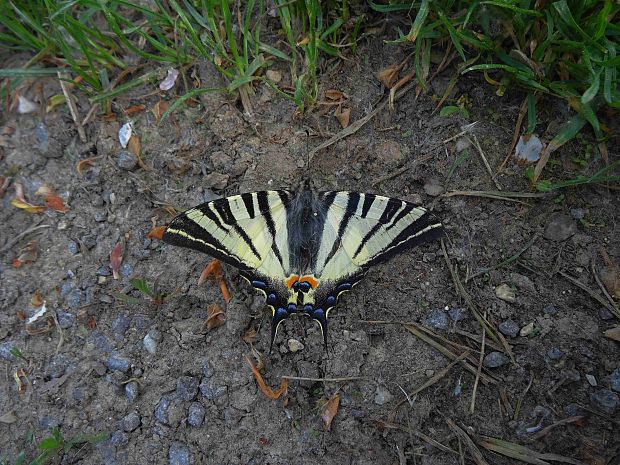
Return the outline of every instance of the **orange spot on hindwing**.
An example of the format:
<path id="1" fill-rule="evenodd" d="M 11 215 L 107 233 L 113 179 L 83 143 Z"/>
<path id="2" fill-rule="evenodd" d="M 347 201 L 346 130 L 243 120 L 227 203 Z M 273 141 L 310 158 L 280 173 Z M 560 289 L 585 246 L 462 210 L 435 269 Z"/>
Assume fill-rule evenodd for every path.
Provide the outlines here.
<path id="1" fill-rule="evenodd" d="M 312 289 L 316 289 L 316 288 L 318 284 L 318 280 L 311 276 L 304 276 L 299 279 L 300 282 L 308 282 L 310 285 Z"/>
<path id="2" fill-rule="evenodd" d="M 289 289 L 298 281 L 299 277 L 298 275 L 291 275 L 290 277 L 286 279 L 286 284 Z"/>

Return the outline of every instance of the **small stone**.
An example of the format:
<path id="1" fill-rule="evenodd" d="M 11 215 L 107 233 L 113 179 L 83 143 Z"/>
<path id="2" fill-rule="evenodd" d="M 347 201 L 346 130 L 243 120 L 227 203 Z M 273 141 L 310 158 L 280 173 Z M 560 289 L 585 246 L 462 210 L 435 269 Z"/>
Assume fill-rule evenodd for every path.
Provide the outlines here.
<path id="1" fill-rule="evenodd" d="M 168 457 L 170 465 L 190 465 L 190 452 L 188 447 L 186 444 L 176 441 L 170 446 Z"/>
<path id="2" fill-rule="evenodd" d="M 575 369 L 565 369 L 567 370 L 562 370 L 561 374 L 563 378 L 567 381 L 572 382 L 576 382 L 580 381 L 581 377 L 579 371 Z"/>
<path id="3" fill-rule="evenodd" d="M 543 312 L 548 315 L 554 315 L 558 313 L 558 312 L 557 308 L 552 305 L 548 305 L 543 308 Z"/>
<path id="4" fill-rule="evenodd" d="M 95 221 L 101 223 L 101 222 L 105 222 L 107 219 L 107 213 L 102 211 L 97 211 L 94 216 Z"/>
<path id="5" fill-rule="evenodd" d="M 86 234 L 80 237 L 80 239 L 81 243 L 89 250 L 93 249 L 97 244 L 97 237 L 94 235 L 90 234 Z"/>
<path id="6" fill-rule="evenodd" d="M 71 363 L 71 357 L 66 353 L 60 353 L 52 358 L 45 368 L 45 375 L 52 379 L 59 378 L 64 375 L 68 370 Z"/>
<path id="7" fill-rule="evenodd" d="M 501 322 L 498 327 L 500 332 L 506 336 L 512 337 L 512 338 L 516 337 L 519 333 L 520 328 L 518 324 L 512 320 L 506 320 Z"/>
<path id="8" fill-rule="evenodd" d="M 71 241 L 68 245 L 68 249 L 70 253 L 75 255 L 79 253 L 79 246 L 75 241 Z"/>
<path id="9" fill-rule="evenodd" d="M 509 285 L 504 283 L 496 287 L 495 292 L 496 296 L 502 300 L 507 302 L 512 303 L 516 302 L 516 293 Z"/>
<path id="10" fill-rule="evenodd" d="M 617 394 L 612 391 L 608 389 L 599 389 L 590 395 L 590 400 L 593 405 L 597 408 L 610 415 L 614 415 L 618 408 L 620 404 L 620 399 Z"/>
<path id="11" fill-rule="evenodd" d="M 441 310 L 433 310 L 427 317 L 424 321 L 425 325 L 431 328 L 438 329 L 446 329 L 449 323 L 447 314 Z"/>
<path id="12" fill-rule="evenodd" d="M 132 170 L 136 167 L 138 163 L 138 159 L 136 155 L 128 151 L 124 150 L 119 153 L 119 156 L 117 162 L 117 166 L 122 169 L 128 171 Z"/>
<path id="13" fill-rule="evenodd" d="M 214 400 L 220 397 L 225 394 L 227 390 L 225 386 L 220 386 L 214 387 L 208 380 L 203 380 L 200 385 L 200 389 L 202 396 L 210 400 Z"/>
<path id="14" fill-rule="evenodd" d="M 8 343 L 4 343 L 0 344 L 0 358 L 1 358 L 8 361 L 16 361 L 16 357 L 11 353 L 11 351 L 15 345 L 12 343 L 6 342 Z"/>
<path id="15" fill-rule="evenodd" d="M 72 289 L 67 296 L 67 305 L 72 308 L 76 308 L 80 306 L 83 298 L 83 292 L 78 289 Z"/>
<path id="16" fill-rule="evenodd" d="M 451 319 L 456 322 L 466 319 L 468 315 L 467 314 L 467 309 L 463 308 L 452 308 L 448 310 L 448 313 Z"/>
<path id="17" fill-rule="evenodd" d="M 610 386 L 613 391 L 620 392 L 620 368 L 616 369 L 615 369 L 609 377 Z"/>
<path id="18" fill-rule="evenodd" d="M 133 272 L 133 267 L 131 264 L 127 263 L 123 263 L 120 268 L 119 272 L 122 277 L 126 277 L 130 276 Z"/>
<path id="19" fill-rule="evenodd" d="M 117 371 L 125 373 L 129 370 L 130 364 L 129 360 L 124 358 L 111 355 L 107 360 L 106 364 L 108 368 L 113 371 Z"/>
<path id="20" fill-rule="evenodd" d="M 535 323 L 531 322 L 526 325 L 522 327 L 519 333 L 520 336 L 522 337 L 526 337 L 530 335 L 534 330 L 534 324 Z"/>
<path id="21" fill-rule="evenodd" d="M 392 401 L 394 397 L 384 386 L 379 385 L 376 389 L 374 399 L 374 403 L 378 405 L 384 405 Z"/>
<path id="22" fill-rule="evenodd" d="M 586 374 L 585 376 L 587 381 L 592 387 L 596 387 L 598 384 L 596 379 L 593 375 L 589 374 Z"/>
<path id="23" fill-rule="evenodd" d="M 190 376 L 182 376 L 177 379 L 176 394 L 181 400 L 186 401 L 190 401 L 194 399 L 197 395 L 199 386 L 199 382 L 198 378 Z"/>
<path id="24" fill-rule="evenodd" d="M 207 187 L 218 190 L 224 189 L 228 184 L 229 179 L 229 175 L 214 172 L 209 174 L 205 177 L 203 182 Z"/>
<path id="25" fill-rule="evenodd" d="M 204 421 L 205 413 L 205 409 L 201 403 L 197 402 L 193 402 L 189 408 L 187 421 L 190 426 L 195 427 L 200 427 Z"/>
<path id="26" fill-rule="evenodd" d="M 486 355 L 483 362 L 484 366 L 488 368 L 497 368 L 502 366 L 508 363 L 509 359 L 503 354 L 497 351 L 493 351 Z"/>
<path id="27" fill-rule="evenodd" d="M 127 443 L 129 439 L 127 434 L 120 430 L 118 430 L 113 433 L 108 441 L 109 444 L 116 447 L 119 446 L 123 445 Z"/>
<path id="28" fill-rule="evenodd" d="M 76 318 L 74 314 L 60 310 L 58 310 L 57 313 L 57 317 L 59 326 L 63 329 L 67 329 L 71 327 L 75 324 Z"/>
<path id="29" fill-rule="evenodd" d="M 429 377 L 429 378 L 435 375 L 435 370 L 430 369 L 426 369 L 428 370 L 425 370 L 425 376 Z"/>
<path id="30" fill-rule="evenodd" d="M 561 359 L 564 355 L 563 351 L 560 348 L 554 347 L 550 349 L 549 349 L 547 353 L 547 357 L 551 360 L 557 360 Z"/>
<path id="31" fill-rule="evenodd" d="M 157 350 L 157 343 L 151 334 L 150 330 L 149 333 L 146 334 L 143 339 L 143 345 L 146 351 L 153 355 L 156 354 Z"/>
<path id="32" fill-rule="evenodd" d="M 583 209 L 578 207 L 576 208 L 571 208 L 570 210 L 570 214 L 572 218 L 576 220 L 580 220 L 584 218 L 585 217 L 585 213 Z"/>
<path id="33" fill-rule="evenodd" d="M 212 367 L 210 362 L 207 360 L 206 359 L 203 365 L 203 373 L 204 377 L 209 378 L 213 376 L 214 375 L 214 371 Z"/>
<path id="34" fill-rule="evenodd" d="M 299 341 L 295 339 L 291 338 L 287 341 L 288 348 L 290 352 L 294 353 L 304 349 L 304 345 Z"/>
<path id="35" fill-rule="evenodd" d="M 279 83 L 282 79 L 282 76 L 280 72 L 276 70 L 272 70 L 270 69 L 266 71 L 266 76 L 267 78 L 275 83 Z"/>
<path id="36" fill-rule="evenodd" d="M 58 419 L 52 416 L 44 416 L 39 419 L 39 426 L 42 428 L 48 429 L 58 427 L 60 423 Z"/>
<path id="37" fill-rule="evenodd" d="M 113 322 L 111 327 L 112 331 L 116 336 L 120 336 L 121 341 L 125 333 L 128 329 L 130 324 L 130 319 L 125 315 L 121 313 L 117 315 Z"/>
<path id="38" fill-rule="evenodd" d="M 125 384 L 125 394 L 129 403 L 133 403 L 137 399 L 139 392 L 139 386 L 137 382 L 135 381 L 130 381 L 129 383 Z"/>
<path id="39" fill-rule="evenodd" d="M 518 273 L 510 273 L 510 279 L 512 283 L 522 290 L 526 290 L 532 293 L 536 292 L 535 286 L 531 279 L 526 276 L 522 275 Z"/>
<path id="40" fill-rule="evenodd" d="M 43 122 L 38 122 L 35 127 L 35 137 L 40 150 L 43 152 L 46 152 L 49 146 L 49 135 L 46 127 Z"/>
<path id="41" fill-rule="evenodd" d="M 439 180 L 433 178 L 428 180 L 423 187 L 424 190 L 427 195 L 435 197 L 440 195 L 444 193 L 445 189 L 440 183 Z"/>
<path id="42" fill-rule="evenodd" d="M 131 432 L 135 430 L 140 426 L 141 422 L 140 415 L 136 412 L 132 412 L 127 415 L 121 420 L 122 429 L 127 432 Z"/>
<path id="43" fill-rule="evenodd" d="M 83 388 L 79 386 L 75 386 L 72 391 L 72 398 L 76 401 L 80 402 L 86 399 L 86 394 Z"/>
<path id="44" fill-rule="evenodd" d="M 563 413 L 565 417 L 582 416 L 586 415 L 586 411 L 579 405 L 574 403 L 571 403 L 566 405 L 563 409 Z"/>
<path id="45" fill-rule="evenodd" d="M 577 232 L 577 226 L 573 219 L 564 214 L 560 213 L 552 217 L 544 232 L 544 238 L 553 241 L 564 241 L 569 238 Z"/>
<path id="46" fill-rule="evenodd" d="M 96 274 L 99 276 L 103 276 L 108 277 L 106 276 L 111 276 L 111 270 L 109 266 L 105 265 L 103 265 L 97 269 Z"/>
<path id="47" fill-rule="evenodd" d="M 599 317 L 600 318 L 605 321 L 608 321 L 613 319 L 614 317 L 613 313 L 609 310 L 604 307 L 599 309 L 598 313 Z"/>

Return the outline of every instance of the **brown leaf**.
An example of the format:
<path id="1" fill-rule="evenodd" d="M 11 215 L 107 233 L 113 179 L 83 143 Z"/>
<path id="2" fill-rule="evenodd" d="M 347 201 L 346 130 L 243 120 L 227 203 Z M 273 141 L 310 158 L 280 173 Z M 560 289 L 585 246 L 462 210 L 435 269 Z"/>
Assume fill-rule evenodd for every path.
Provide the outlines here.
<path id="1" fill-rule="evenodd" d="M 274 400 L 278 399 L 279 397 L 287 391 L 288 385 L 288 378 L 283 378 L 280 385 L 279 389 L 277 391 L 273 391 L 266 383 L 260 372 L 258 370 L 247 356 L 245 356 L 247 362 L 250 366 L 252 370 L 254 376 L 260 389 L 269 399 Z"/>
<path id="2" fill-rule="evenodd" d="M 343 129 L 347 127 L 349 124 L 351 109 L 349 108 L 341 109 L 343 108 L 339 105 L 336 109 L 334 115 L 336 117 L 340 124 Z"/>
<path id="3" fill-rule="evenodd" d="M 167 227 L 168 226 L 156 226 L 151 229 L 151 231 L 147 234 L 147 238 L 151 239 L 156 238 L 154 239 L 162 240 L 164 234 Z"/>
<path id="4" fill-rule="evenodd" d="M 257 340 L 257 334 L 258 334 L 255 328 L 248 328 L 243 335 L 242 338 L 243 341 L 249 344 L 255 343 Z"/>
<path id="5" fill-rule="evenodd" d="M 340 396 L 337 392 L 327 401 L 323 408 L 323 411 L 321 416 L 327 430 L 329 430 L 332 422 L 338 411 L 339 407 L 340 400 Z"/>
<path id="6" fill-rule="evenodd" d="M 158 125 L 160 121 L 163 114 L 168 110 L 169 106 L 168 102 L 164 100 L 159 100 L 150 110 L 153 114 L 157 123 Z"/>
<path id="7" fill-rule="evenodd" d="M 216 328 L 223 325 L 226 320 L 226 314 L 224 310 L 220 306 L 216 304 L 212 304 L 208 306 L 207 319 L 205 323 L 205 327 L 209 330 Z"/>
<path id="8" fill-rule="evenodd" d="M 44 300 L 43 297 L 39 291 L 37 290 L 32 296 L 30 301 L 30 305 L 35 308 L 39 308 L 40 307 L 44 304 Z"/>
<path id="9" fill-rule="evenodd" d="M 620 326 L 616 326 L 604 332 L 604 334 L 607 338 L 620 342 Z"/>
<path id="10" fill-rule="evenodd" d="M 128 151 L 132 153 L 138 157 L 140 157 L 141 153 L 141 144 L 140 139 L 137 135 L 133 134 L 132 134 L 127 144 L 127 147 Z"/>
<path id="11" fill-rule="evenodd" d="M 43 197 L 46 207 L 55 211 L 58 212 L 66 213 L 68 210 L 64 204 L 63 200 L 58 195 L 51 187 L 44 183 L 35 193 L 37 195 Z"/>
<path id="12" fill-rule="evenodd" d="M 335 89 L 330 89 L 325 91 L 325 97 L 331 100 L 337 101 L 346 98 L 346 94 L 342 92 Z"/>
<path id="13" fill-rule="evenodd" d="M 129 116 L 142 111 L 145 109 L 145 105 L 141 104 L 137 104 L 129 107 L 123 112 L 125 115 Z"/>
<path id="14" fill-rule="evenodd" d="M 119 241 L 113 248 L 110 255 L 110 266 L 112 270 L 114 279 L 119 280 L 120 276 L 119 272 L 123 257 L 122 255 L 123 251 L 122 245 Z"/>
<path id="15" fill-rule="evenodd" d="M 90 158 L 84 159 L 79 162 L 78 163 L 76 167 L 77 173 L 81 176 L 83 176 L 85 171 L 88 167 L 93 166 L 95 161 L 101 157 L 92 157 Z"/>
<path id="16" fill-rule="evenodd" d="M 15 182 L 14 185 L 15 195 L 11 200 L 11 204 L 17 208 L 23 209 L 30 213 L 40 213 L 44 211 L 46 207 L 31 204 L 25 200 L 23 191 L 23 187 L 20 182 Z"/>
<path id="17" fill-rule="evenodd" d="M 36 261 L 38 257 L 38 247 L 36 242 L 28 242 L 24 247 L 20 249 L 16 258 L 14 258 L 12 264 L 14 268 L 18 268 L 27 263 L 32 263 Z"/>
<path id="18" fill-rule="evenodd" d="M 113 113 L 108 113 L 104 115 L 104 121 L 109 123 L 111 122 L 115 122 L 117 119 L 115 114 Z"/>
<path id="19" fill-rule="evenodd" d="M 399 73 L 402 68 L 403 64 L 393 65 L 388 67 L 381 70 L 376 74 L 376 78 L 387 88 L 389 89 L 398 81 Z"/>

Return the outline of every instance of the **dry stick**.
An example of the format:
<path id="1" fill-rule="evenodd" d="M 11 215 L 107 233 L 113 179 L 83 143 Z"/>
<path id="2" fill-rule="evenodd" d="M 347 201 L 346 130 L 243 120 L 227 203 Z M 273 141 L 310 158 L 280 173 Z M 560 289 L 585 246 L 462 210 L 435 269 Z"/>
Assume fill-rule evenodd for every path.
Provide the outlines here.
<path id="1" fill-rule="evenodd" d="M 552 429 L 562 425 L 574 423 L 579 421 L 585 418 L 585 416 L 572 416 L 560 420 L 544 428 L 532 436 L 530 439 L 532 442 L 541 438 L 545 436 L 550 433 Z"/>
<path id="2" fill-rule="evenodd" d="M 65 97 L 66 102 L 73 120 L 76 126 L 78 134 L 82 143 L 86 143 L 87 139 L 84 128 L 80 122 L 79 116 L 75 102 L 66 82 L 67 77 L 60 72 L 57 73 L 57 74 L 62 91 Z"/>
<path id="3" fill-rule="evenodd" d="M 472 131 L 474 127 L 479 123 L 477 121 L 472 123 L 465 125 L 463 130 L 459 133 L 449 138 L 442 141 L 442 144 L 446 144 L 451 141 L 456 139 Z"/>
<path id="4" fill-rule="evenodd" d="M 481 337 L 482 339 L 481 344 L 481 348 L 478 366 L 473 388 L 470 406 L 469 410 L 472 415 L 475 410 L 475 404 L 477 389 L 482 368 L 483 361 L 485 353 L 485 340 L 486 333 L 483 328 Z M 486 321 L 486 311 L 483 316 Z"/>
<path id="5" fill-rule="evenodd" d="M 526 396 L 533 383 L 534 375 L 532 371 L 530 378 L 530 380 L 527 386 L 522 394 L 519 398 L 517 402 L 513 416 L 513 420 L 517 420 L 518 416 L 522 403 Z"/>
<path id="6" fill-rule="evenodd" d="M 618 318 L 620 319 L 620 311 L 612 306 L 604 299 L 600 295 L 593 291 L 576 279 L 560 270 L 558 273 L 565 278 L 583 290 L 587 293 L 594 299 L 606 308 L 611 312 Z"/>
<path id="7" fill-rule="evenodd" d="M 12 239 L 7 242 L 0 250 L 0 253 L 3 253 L 12 248 L 16 244 L 24 237 L 29 234 L 39 229 L 46 228 L 50 227 L 50 225 L 41 225 L 44 219 L 34 225 L 23 231 Z"/>
<path id="8" fill-rule="evenodd" d="M 527 95 L 520 108 L 520 111 L 518 116 L 512 141 L 511 145 L 505 158 L 502 163 L 498 168 L 497 171 L 500 172 L 502 171 L 505 165 L 511 157 L 518 140 L 520 131 L 527 109 Z"/>
<path id="9" fill-rule="evenodd" d="M 326 148 L 344 138 L 355 133 L 360 129 L 381 111 L 382 111 L 389 102 L 389 99 L 386 98 L 378 107 L 366 116 L 355 122 L 332 137 L 328 140 L 320 144 L 309 152 L 308 157 L 308 164 L 311 162 L 315 154 L 321 150 Z M 415 82 L 411 82 L 395 95 L 394 101 L 399 99 L 415 86 Z"/>
<path id="10" fill-rule="evenodd" d="M 535 198 L 539 197 L 541 198 L 546 196 L 546 194 L 524 193 L 509 193 L 512 194 L 523 194 L 521 195 L 505 195 L 501 192 L 489 191 L 458 191 L 458 190 L 442 194 L 440 197 L 445 198 L 456 196 L 465 196 L 489 198 L 491 199 L 517 203 L 529 206 L 531 204 L 517 199 L 520 197 L 527 198 Z"/>
<path id="11" fill-rule="evenodd" d="M 474 461 L 478 465 L 488 465 L 482 454 L 480 450 L 466 432 L 452 421 L 449 417 L 446 421 L 449 427 L 457 436 L 461 440 L 465 443 L 470 452 Z"/>
<path id="12" fill-rule="evenodd" d="M 615 302 L 601 281 L 596 271 L 595 264 L 596 257 L 593 257 L 591 264 L 591 270 L 597 284 L 611 305 L 615 308 L 620 311 L 620 310 Z"/>
<path id="13" fill-rule="evenodd" d="M 474 144 L 476 148 L 491 179 L 495 185 L 498 190 L 501 191 L 502 187 L 496 179 L 492 171 L 488 161 L 476 136 L 473 132 L 471 135 L 474 140 Z M 470 140 L 468 136 L 467 138 L 471 143 L 471 138 Z"/>

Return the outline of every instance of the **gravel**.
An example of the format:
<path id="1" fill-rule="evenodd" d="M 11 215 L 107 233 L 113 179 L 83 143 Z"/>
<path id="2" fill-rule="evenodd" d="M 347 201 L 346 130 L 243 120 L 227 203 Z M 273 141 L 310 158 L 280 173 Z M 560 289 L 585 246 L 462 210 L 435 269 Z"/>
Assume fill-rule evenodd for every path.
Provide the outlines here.
<path id="1" fill-rule="evenodd" d="M 204 379 L 199 386 L 202 396 L 210 400 L 214 400 L 222 396 L 226 393 L 227 388 L 224 386 L 213 386 L 211 382 Z"/>
<path id="2" fill-rule="evenodd" d="M 610 386 L 613 391 L 620 392 L 620 368 L 616 368 L 609 377 Z"/>
<path id="3" fill-rule="evenodd" d="M 374 403 L 378 405 L 384 405 L 391 402 L 395 397 L 390 393 L 388 389 L 383 386 L 379 385 L 376 389 L 374 399 Z"/>
<path id="4" fill-rule="evenodd" d="M 122 169 L 128 171 L 130 171 L 137 167 L 138 159 L 136 155 L 131 152 L 124 150 L 122 150 L 119 154 L 117 161 L 117 166 Z"/>
<path id="5" fill-rule="evenodd" d="M 520 327 L 515 321 L 511 320 L 506 320 L 501 322 L 498 327 L 500 332 L 506 336 L 512 337 L 512 338 L 516 337 L 519 333 Z"/>
<path id="6" fill-rule="evenodd" d="M 62 329 L 67 329 L 71 327 L 75 324 L 76 318 L 74 314 L 60 310 L 58 310 L 57 313 L 57 317 L 59 325 Z"/>
<path id="7" fill-rule="evenodd" d="M 468 315 L 467 309 L 463 308 L 452 308 L 448 310 L 448 313 L 451 319 L 456 322 L 466 319 Z"/>
<path id="8" fill-rule="evenodd" d="M 190 376 L 182 376 L 178 378 L 176 386 L 176 394 L 178 398 L 184 401 L 190 401 L 194 399 L 197 395 L 199 386 L 199 382 L 198 378 Z"/>
<path id="9" fill-rule="evenodd" d="M 205 361 L 203 365 L 203 373 L 204 377 L 209 378 L 210 378 L 214 375 L 214 371 L 211 364 L 208 360 L 205 360 Z"/>
<path id="10" fill-rule="evenodd" d="M 561 349 L 557 347 L 552 347 L 554 348 L 549 349 L 547 353 L 547 357 L 551 360 L 557 360 L 561 359 L 564 355 L 564 353 Z"/>
<path id="11" fill-rule="evenodd" d="M 590 400 L 593 406 L 598 409 L 610 415 L 614 415 L 620 405 L 620 399 L 616 393 L 608 389 L 600 389 L 590 394 Z"/>
<path id="12" fill-rule="evenodd" d="M 124 373 L 128 371 L 130 366 L 130 362 L 128 359 L 112 355 L 107 358 L 106 364 L 109 369 L 113 371 L 118 371 Z"/>
<path id="13" fill-rule="evenodd" d="M 483 363 L 485 367 L 490 368 L 497 368 L 502 366 L 509 362 L 508 357 L 501 353 L 496 351 L 488 353 L 484 358 Z"/>
<path id="14" fill-rule="evenodd" d="M 141 422 L 140 415 L 136 412 L 131 412 L 122 419 L 121 422 L 122 429 L 127 432 L 131 432 L 135 430 L 140 426 Z"/>
<path id="15" fill-rule="evenodd" d="M 203 424 L 205 416 L 206 411 L 202 404 L 198 402 L 193 402 L 189 408 L 187 421 L 190 426 L 195 427 L 199 427 Z"/>
<path id="16" fill-rule="evenodd" d="M 447 314 L 442 310 L 433 310 L 427 317 L 424 321 L 425 325 L 431 328 L 438 329 L 447 329 L 449 323 Z"/>
<path id="17" fill-rule="evenodd" d="M 171 444 L 169 451 L 168 457 L 170 465 L 190 465 L 190 452 L 188 447 L 186 444 L 176 441 Z"/>
<path id="18" fill-rule="evenodd" d="M 130 381 L 129 383 L 125 384 L 125 394 L 127 399 L 129 403 L 133 403 L 137 399 L 139 392 L 139 387 L 137 382 L 135 381 Z"/>

